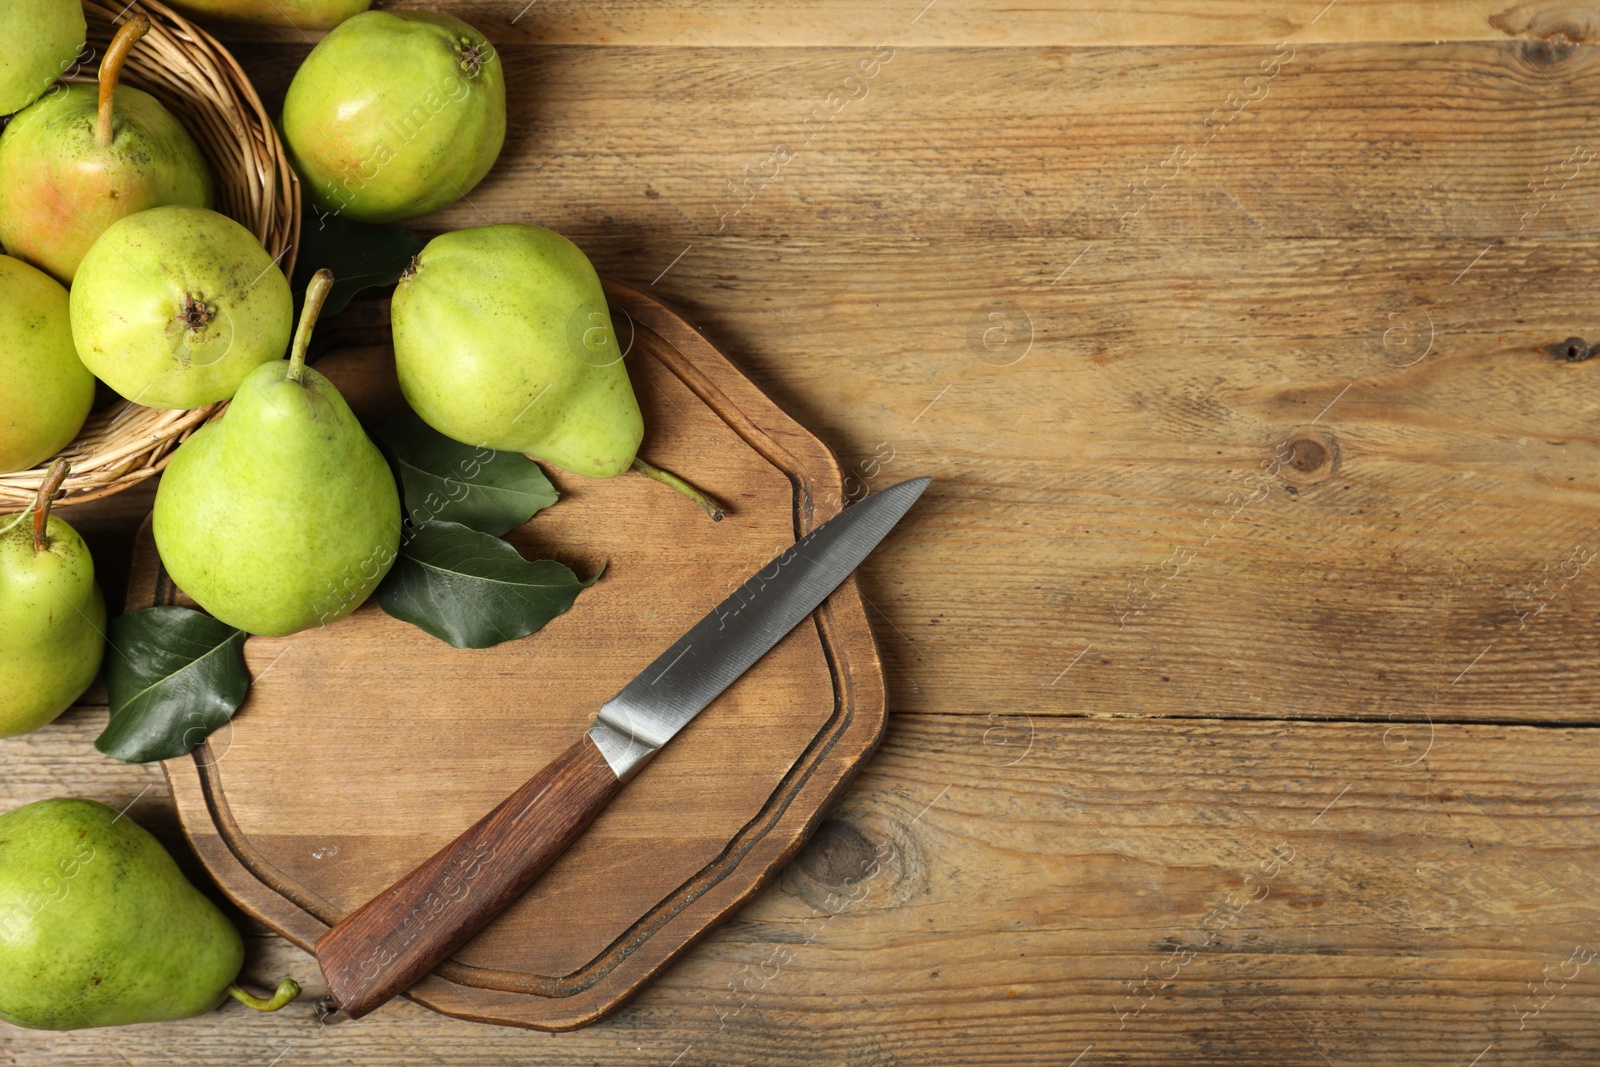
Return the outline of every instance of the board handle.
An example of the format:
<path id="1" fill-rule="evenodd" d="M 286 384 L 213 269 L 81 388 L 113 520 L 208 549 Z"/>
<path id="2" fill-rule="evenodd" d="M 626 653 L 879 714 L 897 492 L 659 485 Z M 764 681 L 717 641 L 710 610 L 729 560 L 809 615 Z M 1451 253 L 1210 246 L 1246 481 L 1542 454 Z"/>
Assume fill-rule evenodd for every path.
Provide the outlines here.
<path id="1" fill-rule="evenodd" d="M 438 853 L 337 924 L 315 944 L 315 953 L 336 1006 L 352 1018 L 362 1017 L 418 982 L 519 897 L 591 823 L 622 785 L 592 740 L 586 734 L 492 811 Z"/>

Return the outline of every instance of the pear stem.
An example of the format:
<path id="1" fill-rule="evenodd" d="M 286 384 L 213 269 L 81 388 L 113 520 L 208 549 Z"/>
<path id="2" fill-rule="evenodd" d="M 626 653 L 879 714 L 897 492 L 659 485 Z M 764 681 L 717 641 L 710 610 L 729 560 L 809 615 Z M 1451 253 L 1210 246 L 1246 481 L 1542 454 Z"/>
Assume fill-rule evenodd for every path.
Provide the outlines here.
<path id="1" fill-rule="evenodd" d="M 631 465 L 631 469 L 653 480 L 672 488 L 698 505 L 713 522 L 721 522 L 725 517 L 725 512 L 715 499 L 683 479 L 669 472 L 654 466 L 636 456 Z"/>
<path id="2" fill-rule="evenodd" d="M 307 287 L 301 316 L 291 349 L 290 366 L 286 376 L 287 380 L 299 383 L 303 378 L 306 354 L 314 327 L 334 281 L 334 277 L 330 270 L 323 268 L 316 272 Z"/>
<path id="3" fill-rule="evenodd" d="M 48 547 L 49 541 L 46 535 L 48 520 L 54 498 L 69 470 L 69 465 L 65 459 L 57 458 L 52 464 L 37 494 L 34 506 L 33 527 L 34 552 L 42 552 Z"/>
<path id="4" fill-rule="evenodd" d="M 118 29 L 102 61 L 99 72 L 98 118 L 96 132 L 96 143 L 99 148 L 109 147 L 113 139 L 113 114 L 115 93 L 126 58 L 134 43 L 147 34 L 151 27 L 148 17 L 140 12 L 122 24 Z"/>
<path id="5" fill-rule="evenodd" d="M 262 1012 L 275 1012 L 286 1006 L 299 996 L 302 988 L 291 978 L 284 978 L 277 987 L 270 999 L 257 997 L 251 994 L 235 983 L 228 986 L 226 991 L 230 996 L 254 1010 Z"/>

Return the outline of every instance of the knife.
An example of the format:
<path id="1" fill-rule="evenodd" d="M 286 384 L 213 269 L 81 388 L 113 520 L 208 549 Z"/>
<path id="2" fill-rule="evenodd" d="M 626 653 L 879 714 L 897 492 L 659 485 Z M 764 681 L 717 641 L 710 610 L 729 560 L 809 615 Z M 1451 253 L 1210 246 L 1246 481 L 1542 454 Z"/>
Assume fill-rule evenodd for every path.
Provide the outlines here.
<path id="1" fill-rule="evenodd" d="M 510 905 L 566 850 L 628 781 L 689 722 L 823 602 L 895 526 L 931 482 L 925 477 L 902 482 L 871 496 L 818 527 L 767 564 L 601 707 L 594 723 L 576 742 L 451 844 L 337 924 L 315 944 L 315 954 L 331 992 L 327 1007 L 359 1019 L 418 982 Z"/>

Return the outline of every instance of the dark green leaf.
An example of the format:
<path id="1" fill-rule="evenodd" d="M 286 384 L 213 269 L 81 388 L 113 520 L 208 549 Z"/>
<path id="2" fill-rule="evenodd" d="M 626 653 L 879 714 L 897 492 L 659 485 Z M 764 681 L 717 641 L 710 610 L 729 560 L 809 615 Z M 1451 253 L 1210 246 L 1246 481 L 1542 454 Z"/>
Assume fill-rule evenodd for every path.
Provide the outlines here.
<path id="1" fill-rule="evenodd" d="M 110 723 L 95 743 L 98 750 L 124 762 L 147 762 L 178 757 L 194 749 L 213 731 L 229 720 L 249 690 L 250 678 L 241 653 L 247 634 L 199 612 L 178 606 L 158 606 L 126 614 L 111 622 L 106 677 L 111 713 Z"/>
<path id="2" fill-rule="evenodd" d="M 578 594 L 596 580 L 581 581 L 566 567 L 550 560 L 528 562 L 507 542 L 454 522 L 425 521 L 412 528 L 390 573 L 375 593 L 377 601 L 388 614 L 412 624 L 458 648 L 484 648 L 528 635 L 568 609 Z"/>
<path id="3" fill-rule="evenodd" d="M 393 285 L 426 244 L 420 237 L 408 230 L 359 223 L 324 211 L 307 198 L 292 288 L 298 308 L 310 278 L 320 269 L 327 268 L 333 273 L 335 281 L 321 313 L 322 318 L 331 317 L 346 307 L 354 296 L 364 289 Z"/>
<path id="4" fill-rule="evenodd" d="M 537 464 L 520 454 L 466 446 L 439 433 L 414 414 L 407 414 L 379 426 L 373 433 L 391 451 L 397 462 L 407 514 L 415 526 L 428 521 L 455 522 L 498 537 L 520 526 L 540 510 L 556 503 L 558 494 Z"/>

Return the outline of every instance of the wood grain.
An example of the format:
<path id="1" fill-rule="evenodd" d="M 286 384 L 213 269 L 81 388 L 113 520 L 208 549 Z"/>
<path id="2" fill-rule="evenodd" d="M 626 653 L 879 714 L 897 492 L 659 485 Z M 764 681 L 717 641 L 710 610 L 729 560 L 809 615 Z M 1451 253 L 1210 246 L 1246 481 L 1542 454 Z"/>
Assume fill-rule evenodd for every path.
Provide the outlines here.
<path id="1" fill-rule="evenodd" d="M 1594 162 L 1568 161 L 1576 149 L 1597 147 L 1590 86 L 1600 65 L 1595 48 L 1544 43 L 1462 42 L 1430 46 L 1279 43 L 1159 49 L 875 48 L 617 48 L 596 64 L 586 49 L 517 45 L 502 49 L 513 107 L 505 155 L 468 199 L 418 224 L 437 231 L 507 220 L 543 223 L 575 237 L 631 238 L 633 259 L 605 264 L 614 276 L 649 283 L 692 241 L 696 247 L 656 285 L 666 285 L 684 265 L 725 263 L 718 282 L 742 288 L 763 279 L 722 249 L 753 238 L 788 262 L 801 253 L 775 238 L 873 242 L 944 270 L 941 288 L 1047 286 L 1089 242 L 1133 249 L 1153 260 L 1172 242 L 1209 238 L 1240 252 L 1273 238 L 1316 246 L 1349 274 L 1382 268 L 1373 258 L 1454 240 L 1471 249 L 1446 284 L 1491 240 L 1515 251 L 1531 236 L 1564 240 L 1595 232 Z M 269 109 L 276 106 L 305 53 L 303 46 L 256 45 L 244 50 Z M 1015 242 L 1033 237 L 1059 242 L 1015 275 L 1002 257 Z M 1200 251 L 1159 259 L 1178 268 L 1209 259 Z M 636 95 L 654 102 L 646 109 L 617 106 Z"/>
<path id="2" fill-rule="evenodd" d="M 1447 725 L 1402 737 L 1384 723 L 1194 722 L 898 714 L 877 755 L 782 878 L 613 1017 L 572 1034 L 542 1035 L 448 1019 L 403 999 L 362 1021 L 318 1029 L 303 1006 L 266 1018 L 232 1005 L 194 1022 L 60 1035 L 5 1031 L 6 1052 L 24 1064 L 90 1065 L 136 1063 L 334 1062 L 435 1065 L 681 1064 L 1065 1064 L 1093 1044 L 1080 1064 L 1374 1063 L 1461 1067 L 1491 1044 L 1498 1063 L 1590 1063 L 1600 1052 L 1600 986 L 1593 961 L 1563 984 L 1574 946 L 1594 945 L 1596 732 L 1587 728 Z M 94 785 L 85 792 L 120 807 L 137 796 L 150 769 L 78 768 L 105 710 L 86 706 L 30 742 L 37 765 Z M 313 998 L 327 992 L 309 955 L 255 935 L 247 977 L 259 986 L 290 972 Z M 1261 899 L 1247 902 L 1206 946 L 1208 915 L 1261 890 L 1245 878 L 1281 843 L 1295 850 Z M 8 802 L 58 795 L 62 785 L 37 772 L 5 786 Z M 159 829 L 171 811 L 147 794 L 130 812 Z M 313 845 L 337 840 L 308 826 Z"/>
<path id="3" fill-rule="evenodd" d="M 936 4 L 898 35 L 924 5 L 534 4 L 463 3 L 507 57 L 513 104 L 507 154 L 483 186 L 424 230 L 518 219 L 570 232 L 607 274 L 667 295 L 772 398 L 838 453 L 851 487 L 934 474 L 931 492 L 860 579 L 884 653 L 893 719 L 884 745 L 788 872 L 618 1014 L 588 1030 L 548 1038 L 449 1020 L 402 1001 L 360 1023 L 318 1032 L 302 1015 L 247 1022 L 229 1010 L 188 1026 L 4 1039 L 20 1064 L 103 1064 L 114 1039 L 132 1062 L 463 1064 L 1221 1064 L 1588 1067 L 1600 1027 L 1594 963 L 1563 984 L 1575 946 L 1592 944 L 1597 687 L 1594 498 L 1600 484 L 1591 360 L 1567 363 L 1561 342 L 1600 339 L 1600 166 L 1582 162 L 1598 137 L 1593 7 L 1558 3 L 1333 4 L 1224 5 L 1083 4 L 1037 7 Z M 88 746 L 102 710 L 87 706 L 34 737 L 3 742 L 9 799 L 77 792 L 127 802 L 149 770 L 101 766 Z M 1198 926 L 1285 839 L 1297 850 L 1282 879 L 1167 980 Z M 241 45 L 265 96 L 281 96 L 305 44 Z M 286 942 L 264 938 L 250 971 L 259 984 L 286 967 L 317 991 L 314 963 Z M 897 50 L 860 97 L 816 125 L 879 40 Z M 1256 102 L 1244 81 L 1286 40 L 1297 51 Z M 743 186 L 780 144 L 798 144 L 780 179 Z M 132 810 L 175 829 L 159 787 Z M 888 841 L 904 864 L 856 887 Z M 1320 433 L 1331 437 L 1330 466 L 1308 463 Z"/>
<path id="4" fill-rule="evenodd" d="M 498 44 L 534 42 L 567 46 L 670 46 L 704 48 L 827 46 L 869 47 L 881 41 L 916 47 L 1033 46 L 1102 48 L 1175 45 L 1188 46 L 1295 41 L 1427 42 L 1524 38 L 1593 42 L 1600 21 L 1590 6 L 1565 0 L 1530 0 L 1479 4 L 1461 0 L 1428 0 L 1410 5 L 1376 0 L 1287 0 L 1269 7 L 1180 0 L 1158 3 L 1123 0 L 1061 0 L 1025 6 L 990 0 L 959 4 L 912 0 L 902 3 L 868 5 L 844 0 L 693 0 L 665 5 L 631 0 L 421 0 L 405 6 L 451 13 L 468 21 Z M 274 40 L 297 43 L 321 38 L 322 33 L 291 28 L 206 22 L 225 41 Z"/>
<path id="5" fill-rule="evenodd" d="M 357 1020 L 411 987 L 465 944 L 516 899 L 576 840 L 623 785 L 588 736 L 582 736 L 493 810 L 424 863 L 347 916 L 317 942 L 314 952 L 337 1008 Z"/>

